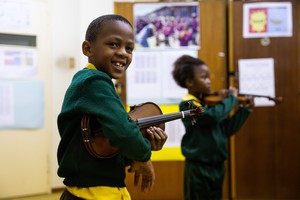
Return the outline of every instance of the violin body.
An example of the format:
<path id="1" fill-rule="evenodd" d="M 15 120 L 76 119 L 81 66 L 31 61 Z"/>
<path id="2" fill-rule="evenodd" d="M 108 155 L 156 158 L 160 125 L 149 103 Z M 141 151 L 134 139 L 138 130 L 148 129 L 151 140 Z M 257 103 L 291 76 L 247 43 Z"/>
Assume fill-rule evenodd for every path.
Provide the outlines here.
<path id="1" fill-rule="evenodd" d="M 93 132 L 86 132 L 83 136 L 83 140 L 86 147 L 86 148 L 90 154 L 97 158 L 110 158 L 114 156 L 118 153 L 118 149 L 110 145 L 109 140 L 103 133 L 102 130 L 96 130 Z M 129 115 L 131 119 L 135 121 L 139 118 L 152 116 L 155 115 L 161 115 L 162 113 L 161 109 L 155 104 L 150 102 L 149 102 L 141 104 L 130 107 Z M 84 115 L 81 122 L 82 126 L 86 126 L 81 128 L 83 129 L 81 130 L 89 130 L 88 126 L 89 122 L 88 116 Z M 164 130 L 166 125 L 162 124 L 152 124 L 159 127 Z M 140 129 L 143 136 L 144 137 L 146 137 L 146 129 L 144 128 Z"/>
<path id="2" fill-rule="evenodd" d="M 150 102 L 145 102 L 147 103 L 144 103 L 130 107 L 129 115 L 131 119 L 138 123 L 139 119 L 142 118 L 155 116 L 163 114 L 159 106 L 154 103 Z M 163 130 L 165 130 L 165 124 L 163 123 L 158 122 L 156 123 L 151 123 L 151 125 L 145 128 L 146 127 L 140 127 L 140 130 L 143 136 L 143 137 L 147 138 L 147 136 L 146 129 L 151 126 L 155 126 L 160 128 Z"/>
<path id="3" fill-rule="evenodd" d="M 101 129 L 96 130 L 92 130 L 90 124 L 90 118 L 89 116 L 84 114 L 82 117 L 81 122 L 81 131 L 83 142 L 83 143 L 89 154 L 96 158 L 110 158 L 117 154 L 118 150 L 118 149 L 110 145 L 109 140 L 103 133 Z"/>
<path id="4" fill-rule="evenodd" d="M 170 114 L 163 115 L 161 110 L 157 104 L 151 102 L 147 102 L 141 104 L 130 107 L 129 115 L 132 120 L 139 126 L 143 137 L 147 138 L 146 130 L 151 126 L 155 126 L 165 130 L 165 122 L 171 121 L 177 119 L 185 117 L 189 117 L 200 114 L 204 111 L 202 107 L 196 109 Z M 90 123 L 90 117 L 84 114 L 81 120 L 81 130 L 83 142 L 87 150 L 92 156 L 96 158 L 103 159 L 110 158 L 118 154 L 118 149 L 110 145 L 109 140 L 103 133 L 102 130 L 91 130 Z"/>

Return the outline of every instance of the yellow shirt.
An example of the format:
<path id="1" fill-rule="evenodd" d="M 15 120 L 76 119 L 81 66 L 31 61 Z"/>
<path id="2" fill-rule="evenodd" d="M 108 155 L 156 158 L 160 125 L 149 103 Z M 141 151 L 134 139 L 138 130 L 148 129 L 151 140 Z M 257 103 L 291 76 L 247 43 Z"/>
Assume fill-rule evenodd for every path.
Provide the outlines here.
<path id="1" fill-rule="evenodd" d="M 131 200 L 130 194 L 129 193 L 126 187 L 115 187 L 101 186 L 85 188 L 71 187 L 67 186 L 67 190 L 74 195 L 81 198 L 88 200 Z"/>

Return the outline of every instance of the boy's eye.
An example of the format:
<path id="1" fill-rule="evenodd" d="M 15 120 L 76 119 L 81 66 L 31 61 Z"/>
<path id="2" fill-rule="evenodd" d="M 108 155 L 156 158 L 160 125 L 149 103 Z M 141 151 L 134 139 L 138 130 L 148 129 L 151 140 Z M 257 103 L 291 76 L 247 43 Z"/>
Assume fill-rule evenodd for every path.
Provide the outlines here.
<path id="1" fill-rule="evenodd" d="M 132 53 L 133 52 L 133 48 L 129 47 L 127 47 L 126 50 L 128 53 Z"/>
<path id="2" fill-rule="evenodd" d="M 118 44 L 116 43 L 110 43 L 110 46 L 113 48 L 117 48 L 118 46 Z"/>

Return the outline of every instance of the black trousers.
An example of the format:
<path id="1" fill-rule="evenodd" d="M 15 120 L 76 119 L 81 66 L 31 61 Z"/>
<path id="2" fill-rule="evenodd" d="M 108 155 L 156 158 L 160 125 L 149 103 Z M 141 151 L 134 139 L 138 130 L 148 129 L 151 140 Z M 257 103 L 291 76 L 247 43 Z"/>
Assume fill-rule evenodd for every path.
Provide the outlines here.
<path id="1" fill-rule="evenodd" d="M 66 189 L 65 189 L 60 198 L 60 200 L 84 200 L 84 199 L 77 197 L 72 194 Z"/>

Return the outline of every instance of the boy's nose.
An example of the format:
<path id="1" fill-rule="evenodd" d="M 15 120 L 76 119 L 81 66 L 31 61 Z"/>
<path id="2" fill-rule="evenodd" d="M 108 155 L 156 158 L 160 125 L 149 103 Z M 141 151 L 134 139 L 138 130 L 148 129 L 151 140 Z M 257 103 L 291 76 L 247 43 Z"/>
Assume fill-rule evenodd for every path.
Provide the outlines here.
<path id="1" fill-rule="evenodd" d="M 126 57 L 127 55 L 126 49 L 124 48 L 119 48 L 116 53 L 117 53 L 118 56 Z"/>

